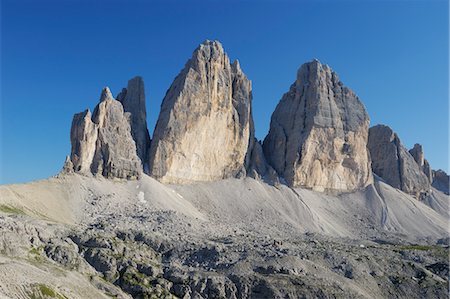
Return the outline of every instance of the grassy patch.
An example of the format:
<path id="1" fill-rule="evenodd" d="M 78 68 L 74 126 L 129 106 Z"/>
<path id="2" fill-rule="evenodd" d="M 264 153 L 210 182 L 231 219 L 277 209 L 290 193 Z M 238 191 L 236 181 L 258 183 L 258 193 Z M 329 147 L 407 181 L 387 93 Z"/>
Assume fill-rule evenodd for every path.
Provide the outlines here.
<path id="1" fill-rule="evenodd" d="M 400 247 L 401 250 L 413 250 L 428 251 L 433 249 L 434 248 L 433 246 L 423 245 L 405 245 Z"/>
<path id="2" fill-rule="evenodd" d="M 1 204 L 0 207 L 0 212 L 1 212 L 9 214 L 25 214 L 24 211 L 18 208 L 7 205 Z"/>
<path id="3" fill-rule="evenodd" d="M 33 286 L 33 290 L 29 295 L 31 299 L 43 299 L 50 298 L 63 299 L 67 299 L 67 297 L 58 293 L 50 287 L 44 284 L 37 284 Z"/>
<path id="4" fill-rule="evenodd" d="M 410 245 L 405 245 L 398 247 L 397 252 L 401 251 L 402 250 L 410 251 L 415 250 L 425 252 L 432 255 L 433 256 L 443 260 L 448 260 L 450 251 L 448 250 L 450 249 L 437 245 L 421 245 L 414 244 Z"/>

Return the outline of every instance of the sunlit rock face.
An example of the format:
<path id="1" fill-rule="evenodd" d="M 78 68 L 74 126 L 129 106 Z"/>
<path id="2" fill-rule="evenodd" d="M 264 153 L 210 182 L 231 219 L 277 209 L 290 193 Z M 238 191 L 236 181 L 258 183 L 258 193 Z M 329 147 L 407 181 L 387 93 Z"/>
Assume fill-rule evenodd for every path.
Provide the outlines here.
<path id="1" fill-rule="evenodd" d="M 387 183 L 394 187 L 414 196 L 419 199 L 428 192 L 430 188 L 430 181 L 414 158 L 402 144 L 397 134 L 390 128 L 384 125 L 378 125 L 370 128 L 369 133 L 369 138 L 368 147 L 371 155 L 373 172 L 383 179 Z"/>
<path id="2" fill-rule="evenodd" d="M 315 60 L 301 66 L 298 71 L 296 80 L 278 104 L 271 118 L 270 130 L 264 141 L 263 147 L 265 155 L 269 163 L 286 182 L 289 186 L 310 188 L 314 190 L 352 191 L 362 188 L 372 181 L 370 159 L 367 148 L 369 118 L 363 105 L 355 94 L 342 83 L 335 72 L 329 67 Z"/>
<path id="3" fill-rule="evenodd" d="M 172 183 L 188 183 L 200 181 L 212 181 L 230 177 L 245 175 L 254 141 L 254 130 L 251 112 L 251 82 L 242 71 L 237 60 L 232 65 L 220 42 L 214 41 L 206 41 L 195 50 L 191 58 L 169 88 L 162 103 L 160 113 L 152 139 L 149 162 L 151 175 L 163 182 Z"/>

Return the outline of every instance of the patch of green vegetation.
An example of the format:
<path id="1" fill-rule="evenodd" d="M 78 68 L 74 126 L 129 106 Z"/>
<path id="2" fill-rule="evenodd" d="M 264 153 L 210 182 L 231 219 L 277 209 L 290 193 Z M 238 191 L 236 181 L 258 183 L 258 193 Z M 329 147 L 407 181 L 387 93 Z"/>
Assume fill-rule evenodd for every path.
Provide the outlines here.
<path id="1" fill-rule="evenodd" d="M 22 210 L 18 208 L 12 206 L 1 204 L 0 207 L 0 212 L 6 213 L 9 214 L 24 214 L 26 213 Z"/>
<path id="2" fill-rule="evenodd" d="M 32 247 L 29 251 L 30 254 L 35 255 L 40 255 L 43 249 L 43 246 L 38 246 L 40 247 L 35 248 L 37 247 Z"/>
<path id="3" fill-rule="evenodd" d="M 399 248 L 402 250 L 413 250 L 428 251 L 433 249 L 433 246 L 425 245 L 404 245 Z"/>
<path id="4" fill-rule="evenodd" d="M 410 245 L 403 245 L 398 247 L 394 249 L 394 251 L 399 252 L 403 250 L 411 251 L 414 250 L 425 252 L 437 258 L 444 260 L 448 260 L 450 252 L 449 249 L 438 245 L 424 245 L 412 244 Z"/>
<path id="5" fill-rule="evenodd" d="M 43 299 L 50 298 L 63 299 L 67 299 L 67 297 L 57 292 L 50 287 L 44 284 L 36 284 L 35 286 L 34 284 L 34 289 L 29 295 L 31 299 Z"/>
<path id="6" fill-rule="evenodd" d="M 139 272 L 135 271 L 131 272 L 132 271 L 126 271 L 123 275 L 122 277 L 123 281 L 130 285 L 149 287 L 150 285 L 147 276 Z"/>

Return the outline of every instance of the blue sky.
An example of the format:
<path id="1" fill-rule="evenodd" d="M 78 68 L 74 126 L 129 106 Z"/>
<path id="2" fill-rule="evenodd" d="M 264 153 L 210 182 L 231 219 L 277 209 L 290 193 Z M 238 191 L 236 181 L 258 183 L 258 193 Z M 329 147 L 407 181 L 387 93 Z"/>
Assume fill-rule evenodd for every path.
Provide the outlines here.
<path id="1" fill-rule="evenodd" d="M 422 144 L 432 167 L 448 170 L 448 43 L 448 1 L 218 1 L 90 1 L 36 1 L 2 1 L 1 9 L 1 139 L 0 183 L 16 183 L 45 178 L 55 174 L 61 169 L 66 155 L 70 153 L 70 127 L 73 114 L 97 104 L 102 87 L 109 86 L 116 95 L 132 76 L 141 75 L 145 79 L 149 130 L 153 130 L 165 92 L 199 43 L 206 39 L 219 39 L 232 60 L 239 59 L 242 69 L 253 82 L 253 110 L 257 137 L 262 140 L 267 133 L 271 114 L 281 97 L 295 79 L 296 71 L 302 63 L 316 58 L 332 67 L 346 85 L 355 91 L 364 103 L 371 118 L 371 125 L 382 123 L 391 126 L 409 149 L 416 141 Z"/>

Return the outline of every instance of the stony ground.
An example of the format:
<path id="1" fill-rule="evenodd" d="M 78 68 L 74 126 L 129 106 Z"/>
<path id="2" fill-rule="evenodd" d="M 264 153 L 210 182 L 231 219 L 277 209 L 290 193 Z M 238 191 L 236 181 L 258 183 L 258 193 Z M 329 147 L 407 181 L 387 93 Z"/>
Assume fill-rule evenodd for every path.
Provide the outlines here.
<path id="1" fill-rule="evenodd" d="M 202 195 L 209 192 L 208 186 L 186 187 L 170 186 L 163 190 L 154 181 L 130 183 L 97 182 L 89 184 L 82 178 L 77 186 L 71 178 L 70 185 L 78 190 L 77 205 L 71 204 L 75 212 L 72 220 L 65 223 L 53 220 L 52 213 L 36 215 L 29 207 L 4 201 L 0 206 L 0 298 L 264 298 L 446 298 L 448 294 L 449 255 L 448 238 L 435 236 L 406 235 L 402 232 L 389 231 L 370 222 L 363 213 L 354 217 L 356 222 L 347 225 L 357 227 L 359 218 L 364 222 L 359 230 L 348 228 L 340 234 L 313 228 L 327 223 L 299 223 L 298 227 L 288 221 L 282 222 L 268 207 L 254 206 L 241 189 L 242 203 L 248 206 L 237 209 L 248 216 L 241 221 L 232 213 L 233 209 L 210 200 L 208 205 Z M 317 205 L 312 205 L 307 191 L 296 190 L 315 217 L 322 216 Z M 415 215 L 420 218 L 421 213 L 434 213 L 428 207 L 417 201 Z M 243 185 L 264 200 L 258 189 L 259 184 L 252 181 Z M 271 202 L 266 205 L 279 212 L 286 208 L 279 199 L 279 206 Z M 17 195 L 25 196 L 23 190 L 10 188 Z M 338 206 L 328 205 L 339 218 Z M 69 181 L 64 179 L 55 182 L 59 187 Z M 236 202 L 229 198 L 228 206 L 236 206 Z M 237 188 L 243 181 L 231 182 Z M 32 191 L 37 195 L 38 183 Z M 220 192 L 218 184 L 211 188 Z M 268 227 L 258 223 L 270 223 Z M 429 223 L 423 223 L 424 231 Z M 287 218 L 282 212 L 280 217 Z M 192 195 L 194 189 L 199 191 Z M 280 190 L 272 192 L 289 192 Z"/>

